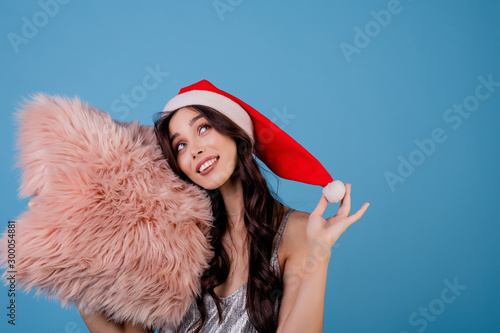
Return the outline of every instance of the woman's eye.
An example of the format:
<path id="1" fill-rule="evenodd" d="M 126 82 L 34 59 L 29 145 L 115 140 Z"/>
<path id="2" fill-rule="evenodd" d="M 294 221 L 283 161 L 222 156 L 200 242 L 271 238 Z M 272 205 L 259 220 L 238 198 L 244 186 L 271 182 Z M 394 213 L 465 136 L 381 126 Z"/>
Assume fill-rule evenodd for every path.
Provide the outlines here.
<path id="1" fill-rule="evenodd" d="M 211 126 L 207 124 L 204 124 L 200 126 L 199 129 L 200 134 L 204 132 L 205 131 L 206 131 L 206 129 L 210 128 Z M 203 130 L 204 129 L 205 127 L 205 130 Z"/>
<path id="2" fill-rule="evenodd" d="M 179 151 L 181 149 L 183 148 L 180 146 L 184 145 L 184 143 L 180 143 L 176 146 L 176 150 Z"/>

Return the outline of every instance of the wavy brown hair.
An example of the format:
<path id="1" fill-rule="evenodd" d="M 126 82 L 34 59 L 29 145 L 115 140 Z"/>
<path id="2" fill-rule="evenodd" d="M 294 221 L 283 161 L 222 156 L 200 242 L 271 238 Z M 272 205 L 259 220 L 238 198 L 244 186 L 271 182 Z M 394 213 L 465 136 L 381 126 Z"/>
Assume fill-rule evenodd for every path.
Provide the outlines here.
<path id="1" fill-rule="evenodd" d="M 259 332 L 265 333 L 275 332 L 277 327 L 277 317 L 278 313 L 274 313 L 274 306 L 280 306 L 283 287 L 283 280 L 273 273 L 270 267 L 273 239 L 285 214 L 285 207 L 281 202 L 276 193 L 271 192 L 256 160 L 253 155 L 254 150 L 259 147 L 253 144 L 249 137 L 243 130 L 227 117 L 210 107 L 193 104 L 190 108 L 204 115 L 212 127 L 220 133 L 231 137 L 235 140 L 237 147 L 238 160 L 233 175 L 239 176 L 242 182 L 244 206 L 245 210 L 244 219 L 249 238 L 249 272 L 246 296 L 246 309 L 251 322 Z M 214 225 L 210 232 L 212 246 L 214 250 L 214 256 L 209 263 L 209 267 L 201 277 L 201 295 L 195 300 L 201 317 L 189 329 L 193 329 L 197 323 L 196 333 L 201 330 L 207 318 L 207 312 L 203 299 L 206 293 L 214 299 L 217 309 L 220 323 L 223 319 L 221 305 L 222 300 L 214 293 L 214 288 L 226 281 L 230 270 L 230 263 L 228 255 L 222 244 L 222 238 L 227 229 L 227 216 L 223 200 L 219 190 L 206 190 L 211 200 L 214 219 Z M 172 150 L 168 128 L 169 121 L 177 110 L 166 114 L 159 113 L 154 116 L 154 128 L 159 144 L 170 167 L 184 180 L 194 184 L 181 170 L 176 160 L 176 151 Z"/>

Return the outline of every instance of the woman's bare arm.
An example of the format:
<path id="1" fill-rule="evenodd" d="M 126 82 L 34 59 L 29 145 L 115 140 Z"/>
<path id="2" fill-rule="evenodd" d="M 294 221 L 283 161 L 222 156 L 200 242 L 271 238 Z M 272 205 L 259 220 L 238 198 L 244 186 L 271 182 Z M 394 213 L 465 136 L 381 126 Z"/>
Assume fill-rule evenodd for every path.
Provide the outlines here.
<path id="1" fill-rule="evenodd" d="M 299 332 L 304 333 L 315 332 L 323 332 L 324 304 L 326 281 L 326 274 L 330 257 L 330 251 L 321 251 L 317 244 L 308 241 L 306 231 L 309 213 L 302 212 L 296 214 L 293 222 L 289 221 L 287 226 L 288 240 L 287 248 L 292 249 L 288 254 L 285 264 L 283 278 L 284 291 L 279 313 L 277 333 L 288 333 Z"/>
<path id="2" fill-rule="evenodd" d="M 292 244 L 287 247 L 291 249 L 288 253 L 285 265 L 283 278 L 284 290 L 278 321 L 277 333 L 292 333 L 296 332 L 321 333 L 323 329 L 325 293 L 328 267 L 331 248 L 340 236 L 351 224 L 360 219 L 370 204 L 366 202 L 355 214 L 350 215 L 351 204 L 350 202 L 351 184 L 346 184 L 346 193 L 336 215 L 326 220 L 322 217 L 327 205 L 327 199 L 323 196 L 314 211 L 310 214 L 304 213 L 297 217 L 297 221 L 289 232 Z"/>
<path id="3" fill-rule="evenodd" d="M 103 315 L 87 314 L 79 310 L 80 313 L 87 327 L 91 333 L 148 333 L 148 331 L 143 329 L 140 325 L 132 325 L 129 321 L 122 324 L 119 324 L 109 320 L 108 318 Z"/>
<path id="4" fill-rule="evenodd" d="M 103 315 L 92 314 L 88 314 L 80 310 L 79 311 L 81 316 L 90 332 L 93 333 L 125 333 L 125 328 L 124 324 L 118 324 L 108 320 L 108 318 Z"/>

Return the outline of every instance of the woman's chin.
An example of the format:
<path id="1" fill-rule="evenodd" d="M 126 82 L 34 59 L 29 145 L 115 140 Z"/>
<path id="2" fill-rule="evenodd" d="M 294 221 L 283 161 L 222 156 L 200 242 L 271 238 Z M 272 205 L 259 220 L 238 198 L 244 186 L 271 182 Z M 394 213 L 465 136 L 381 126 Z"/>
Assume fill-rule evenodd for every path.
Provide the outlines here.
<path id="1" fill-rule="evenodd" d="M 202 187 L 207 190 L 212 190 L 219 189 L 225 185 L 232 182 L 232 181 L 234 177 L 231 177 L 226 174 L 222 175 L 218 175 L 214 174 L 213 177 L 205 179 L 201 182 L 198 185 Z"/>
<path id="2" fill-rule="evenodd" d="M 217 189 L 222 186 L 225 182 L 225 180 L 217 179 L 218 178 L 214 179 L 213 178 L 211 179 L 204 179 L 201 181 L 197 182 L 198 185 L 206 190 L 213 190 Z"/>
<path id="3" fill-rule="evenodd" d="M 215 165 L 215 169 L 211 170 L 208 174 L 203 175 L 197 174 L 192 180 L 198 185 L 206 190 L 211 190 L 220 189 L 220 187 L 234 183 L 239 178 L 237 173 L 235 171 L 235 167 L 231 165 L 231 166 L 223 168 L 223 164 Z"/>

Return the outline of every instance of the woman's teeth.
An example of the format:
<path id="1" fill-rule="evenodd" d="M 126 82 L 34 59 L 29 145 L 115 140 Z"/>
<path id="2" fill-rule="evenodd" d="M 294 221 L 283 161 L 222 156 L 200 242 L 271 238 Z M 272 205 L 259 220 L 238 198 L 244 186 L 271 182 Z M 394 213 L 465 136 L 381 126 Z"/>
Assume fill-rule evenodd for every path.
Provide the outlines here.
<path id="1" fill-rule="evenodd" d="M 216 158 L 213 159 L 206 162 L 200 167 L 199 172 L 201 172 L 208 168 L 211 165 L 218 159 Z"/>

